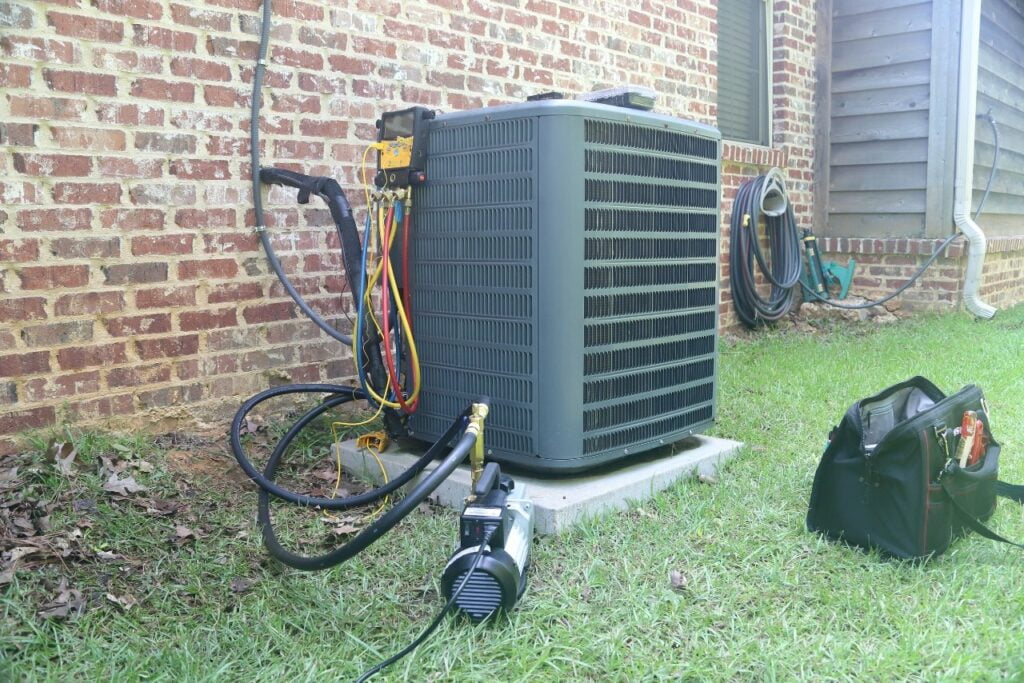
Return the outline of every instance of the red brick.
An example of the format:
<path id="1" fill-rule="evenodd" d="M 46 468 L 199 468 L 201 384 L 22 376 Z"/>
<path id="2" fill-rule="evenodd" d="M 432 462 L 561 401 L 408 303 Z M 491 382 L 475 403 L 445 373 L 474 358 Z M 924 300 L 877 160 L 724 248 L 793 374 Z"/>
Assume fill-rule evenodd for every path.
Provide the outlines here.
<path id="1" fill-rule="evenodd" d="M 47 16 L 49 24 L 60 34 L 90 40 L 118 43 L 122 41 L 124 30 L 121 22 L 103 20 L 86 16 L 68 14 L 51 11 Z"/>
<path id="2" fill-rule="evenodd" d="M 30 347 L 49 347 L 93 340 L 93 324 L 91 320 L 76 321 L 32 326 L 24 328 L 21 332 L 21 336 L 26 345 Z"/>
<path id="3" fill-rule="evenodd" d="M 137 150 L 175 154 L 195 154 L 197 147 L 196 136 L 182 133 L 138 132 L 135 137 L 135 146 Z"/>
<path id="4" fill-rule="evenodd" d="M 178 227 L 192 229 L 224 227 L 235 227 L 236 217 L 234 209 L 179 209 L 175 214 L 175 223 Z"/>
<path id="5" fill-rule="evenodd" d="M 150 360 L 158 358 L 192 355 L 198 353 L 199 339 L 197 334 L 183 336 L 159 338 L 155 339 L 135 340 L 135 348 L 140 358 L 144 360 Z"/>
<path id="6" fill-rule="evenodd" d="M 126 148 L 126 139 L 124 131 L 107 129 L 81 128 L 55 126 L 50 129 L 55 143 L 58 147 L 69 149 L 85 149 L 97 151 L 120 151 Z"/>
<path id="7" fill-rule="evenodd" d="M 204 85 L 204 97 L 206 104 L 213 106 L 226 107 L 243 107 L 248 108 L 250 105 L 250 94 L 248 90 L 228 86 Z"/>
<path id="8" fill-rule="evenodd" d="M 237 274 L 237 263 L 232 259 L 208 259 L 196 261 L 183 261 L 178 263 L 178 278 L 184 280 L 202 278 L 223 278 L 232 277 Z"/>
<path id="9" fill-rule="evenodd" d="M 271 109 L 275 111 L 286 112 L 301 114 L 320 114 L 320 98 L 313 95 L 285 95 L 278 93 L 271 93 Z"/>
<path id="10" fill-rule="evenodd" d="M 159 126 L 163 125 L 164 119 L 164 114 L 163 110 L 149 104 L 133 104 L 99 103 L 96 107 L 98 121 L 111 124 Z M 137 136 L 149 134 L 138 132 Z"/>
<path id="11" fill-rule="evenodd" d="M 59 71 L 48 69 L 44 69 L 43 73 L 45 81 L 50 89 L 65 92 L 81 93 L 97 95 L 112 96 L 117 95 L 116 81 L 114 75 L 99 74 L 70 71 Z"/>
<path id="12" fill-rule="evenodd" d="M 164 262 L 151 262 L 149 263 L 140 263 L 118 264 L 103 267 L 106 284 L 111 285 L 140 284 L 166 281 L 168 274 L 168 264 Z"/>
<path id="13" fill-rule="evenodd" d="M 170 314 L 163 313 L 113 318 L 104 321 L 104 325 L 109 334 L 114 337 L 120 337 L 149 334 L 157 334 L 170 332 L 171 328 Z"/>
<path id="14" fill-rule="evenodd" d="M 5 1 L 0 3 L 0 26 L 12 28 L 25 29 L 32 28 L 34 24 L 35 16 L 32 8 L 26 5 Z"/>
<path id="15" fill-rule="evenodd" d="M 284 302 L 251 306 L 244 309 L 243 316 L 246 322 L 250 324 L 264 323 L 290 319 L 295 317 L 294 304 L 290 302 Z"/>
<path id="16" fill-rule="evenodd" d="M 231 70 L 227 64 L 188 57 L 176 57 L 171 60 L 170 68 L 173 75 L 203 80 L 220 81 L 229 81 L 232 77 Z"/>
<path id="17" fill-rule="evenodd" d="M 169 365 L 149 365 L 124 368 L 117 368 L 109 371 L 106 376 L 108 385 L 112 388 L 145 386 L 170 381 L 171 369 Z"/>
<path id="18" fill-rule="evenodd" d="M 245 233 L 233 233 L 209 235 L 204 235 L 204 251 L 208 253 L 249 253 L 259 251 L 260 245 L 259 238 L 252 232 Z"/>
<path id="19" fill-rule="evenodd" d="M 9 95 L 10 111 L 12 116 L 29 118 L 48 121 L 55 120 L 80 120 L 88 105 L 85 100 L 54 97 L 42 97 Z"/>
<path id="20" fill-rule="evenodd" d="M 0 377 L 13 377 L 48 372 L 50 368 L 49 351 L 38 351 L 25 353 L 0 356 Z"/>
<path id="21" fill-rule="evenodd" d="M 80 287 L 86 285 L 89 279 L 89 265 L 58 265 L 56 266 L 32 266 L 23 268 L 18 274 L 21 280 L 22 288 L 26 290 L 37 289 L 50 289 Z"/>
<path id="22" fill-rule="evenodd" d="M 241 41 L 229 38 L 213 36 L 208 36 L 206 45 L 208 53 L 216 57 L 225 58 L 239 58 L 245 60 L 252 60 L 256 58 L 258 54 L 258 43 L 254 41 Z"/>
<path id="23" fill-rule="evenodd" d="M 171 15 L 174 19 L 174 23 L 200 28 L 206 31 L 230 31 L 232 14 L 225 12 L 219 12 L 172 4 L 171 9 Z"/>
<path id="24" fill-rule="evenodd" d="M 55 409 L 51 406 L 47 406 L 24 410 L 0 413 L 0 434 L 13 434 L 30 429 L 37 429 L 49 426 L 55 423 L 56 419 Z M 14 444 L 8 444 L 7 452 L 13 452 L 10 447 Z"/>
<path id="25" fill-rule="evenodd" d="M 162 15 L 162 9 L 159 2 L 152 0 L 93 0 L 93 5 L 100 11 L 120 16 L 125 16 L 140 19 L 148 19 L 153 20 L 160 19 Z"/>
<path id="26" fill-rule="evenodd" d="M 197 38 L 196 34 L 152 26 L 137 25 L 133 25 L 134 45 L 140 47 L 153 48 L 183 52 L 194 52 L 197 44 Z"/>
<path id="27" fill-rule="evenodd" d="M 185 159 L 176 159 L 171 162 L 170 169 L 170 174 L 182 179 L 201 179 L 205 180 L 226 179 L 231 178 L 228 162 L 217 160 Z"/>
<path id="28" fill-rule="evenodd" d="M 39 128 L 38 124 L 22 123 L 0 123 L 0 144 L 16 146 L 35 146 L 35 136 Z"/>
<path id="29" fill-rule="evenodd" d="M 310 119 L 302 119 L 300 122 L 300 131 L 301 135 L 309 137 L 338 138 L 343 138 L 347 137 L 348 131 L 348 122 L 339 120 L 327 121 L 321 121 Z"/>
<path id="30" fill-rule="evenodd" d="M 276 140 L 274 143 L 274 155 L 279 159 L 321 159 L 324 155 L 324 142 L 285 140 Z"/>
<path id="31" fill-rule="evenodd" d="M 115 204 L 120 202 L 121 192 L 121 185 L 114 183 L 72 183 L 62 182 L 54 185 L 53 196 L 55 202 L 69 204 Z"/>
<path id="32" fill-rule="evenodd" d="M 166 100 L 184 102 L 194 102 L 195 87 L 192 83 L 173 82 L 152 78 L 139 78 L 132 83 L 131 96 L 146 99 Z"/>
<path id="33" fill-rule="evenodd" d="M 57 300 L 55 306 L 55 312 L 57 316 L 80 315 L 115 312 L 121 310 L 125 307 L 124 297 L 121 292 L 87 292 L 60 296 Z"/>
<path id="34" fill-rule="evenodd" d="M 88 176 L 92 169 L 92 157 L 63 154 L 35 154 L 13 153 L 13 168 L 19 173 L 35 176 L 52 177 L 77 177 Z"/>
<path id="35" fill-rule="evenodd" d="M 136 230 L 162 230 L 164 223 L 165 211 L 157 209 L 110 209 L 102 212 L 100 216 L 101 226 L 105 229 L 115 229 L 127 231 Z"/>
<path id="36" fill-rule="evenodd" d="M 51 244 L 50 249 L 52 254 L 61 258 L 110 258 L 120 256 L 120 239 L 116 237 L 109 238 L 62 238 L 54 240 Z"/>
<path id="37" fill-rule="evenodd" d="M 347 40 L 346 34 L 338 32 L 327 31 L 311 26 L 300 26 L 298 38 L 299 42 L 316 47 L 342 51 L 346 48 Z"/>
<path id="38" fill-rule="evenodd" d="M 192 253 L 194 236 L 186 234 L 137 237 L 132 239 L 132 254 L 136 256 L 155 255 L 176 255 Z"/>
<path id="39" fill-rule="evenodd" d="M 212 288 L 207 297 L 207 301 L 212 304 L 236 301 L 249 300 L 262 298 L 263 294 L 262 286 L 256 282 L 237 283 L 236 282 L 219 284 Z"/>
<path id="40" fill-rule="evenodd" d="M 0 55 L 49 64 L 59 63 L 70 64 L 77 61 L 78 53 L 74 42 L 26 36 L 9 35 L 0 38 Z"/>
<path id="41" fill-rule="evenodd" d="M 315 53 L 283 46 L 275 46 L 271 51 L 271 62 L 275 64 L 280 64 L 296 68 L 302 68 L 314 70 L 322 70 L 324 65 L 323 59 L 320 55 Z"/>
<path id="42" fill-rule="evenodd" d="M 237 326 L 238 323 L 235 308 L 228 308 L 214 311 L 210 310 L 183 312 L 180 316 L 180 327 L 182 331 L 194 331 Z"/>
<path id="43" fill-rule="evenodd" d="M 194 306 L 196 302 L 195 287 L 172 287 L 168 288 L 143 290 L 136 293 L 136 307 L 140 309 L 186 306 Z"/>
<path id="44" fill-rule="evenodd" d="M 127 361 L 126 346 L 123 341 L 109 344 L 87 347 L 74 347 L 62 349 L 57 352 L 57 357 L 60 367 L 65 370 L 74 370 L 89 367 L 123 363 Z"/>
<path id="45" fill-rule="evenodd" d="M 46 299 L 39 297 L 33 297 L 21 299 L 9 299 L 3 296 L 0 300 L 0 323 L 10 323 L 22 321 L 41 321 L 46 318 Z"/>
<path id="46" fill-rule="evenodd" d="M 38 259 L 39 253 L 39 240 L 33 239 L 18 240 L 0 239 L 0 262 L 26 262 Z"/>
<path id="47" fill-rule="evenodd" d="M 133 393 L 114 396 L 107 396 L 100 398 L 75 402 L 68 406 L 67 420 L 74 421 L 93 420 L 110 417 L 116 415 L 127 415 L 134 411 Z"/>
<path id="48" fill-rule="evenodd" d="M 30 232 L 35 231 L 60 231 L 89 230 L 92 216 L 92 209 L 82 208 L 80 209 L 35 209 L 19 211 L 16 215 L 16 224 L 22 230 Z"/>
<path id="49" fill-rule="evenodd" d="M 52 377 L 48 380 L 44 379 L 32 380 L 26 383 L 26 400 L 32 402 L 48 400 L 98 392 L 99 388 L 100 373 L 94 370 Z"/>
<path id="50" fill-rule="evenodd" d="M 31 80 L 31 67 L 6 63 L 0 63 L 0 87 L 21 88 L 29 88 Z"/>
<path id="51" fill-rule="evenodd" d="M 36 183 L 30 182 L 8 181 L 6 182 L 0 182 L 0 206 L 7 204 L 23 204 L 36 203 L 39 197 Z"/>
<path id="52" fill-rule="evenodd" d="M 143 159 L 120 157 L 103 157 L 98 159 L 97 175 L 103 177 L 127 178 L 132 179 L 147 179 L 158 178 L 163 175 L 163 159 Z"/>
<path id="53" fill-rule="evenodd" d="M 136 185 L 132 186 L 130 190 L 130 196 L 133 203 L 140 205 L 151 205 L 155 204 L 162 205 L 171 204 L 169 205 L 193 204 L 196 200 L 196 190 L 194 186 L 188 185 L 175 185 L 163 183 L 155 183 L 156 184 Z"/>

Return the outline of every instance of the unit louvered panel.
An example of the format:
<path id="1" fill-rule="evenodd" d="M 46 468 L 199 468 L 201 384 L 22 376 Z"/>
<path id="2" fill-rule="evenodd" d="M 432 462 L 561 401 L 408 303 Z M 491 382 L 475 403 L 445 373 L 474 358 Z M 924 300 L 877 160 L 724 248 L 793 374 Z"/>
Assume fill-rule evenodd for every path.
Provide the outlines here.
<path id="1" fill-rule="evenodd" d="M 419 409 L 410 422 L 413 432 L 436 439 L 467 404 L 485 393 L 492 398 L 492 410 L 487 422 L 487 447 L 514 453 L 534 451 L 535 329 L 534 291 L 536 286 L 536 121 L 526 118 L 437 128 L 430 133 L 427 172 L 429 183 L 415 194 L 415 207 L 412 278 L 415 333 L 422 363 L 423 385 Z"/>
<path id="2" fill-rule="evenodd" d="M 718 203 L 718 143 L 684 133 L 603 121 L 586 121 L 585 130 L 584 295 L 584 454 L 598 453 L 657 440 L 700 427 L 713 417 L 715 393 L 715 345 L 717 337 Z"/>

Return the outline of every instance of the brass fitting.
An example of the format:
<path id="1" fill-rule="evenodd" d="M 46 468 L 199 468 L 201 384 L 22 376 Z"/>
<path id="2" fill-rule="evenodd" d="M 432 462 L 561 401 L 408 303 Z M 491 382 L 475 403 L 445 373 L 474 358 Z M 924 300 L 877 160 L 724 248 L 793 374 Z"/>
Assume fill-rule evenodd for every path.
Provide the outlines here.
<path id="1" fill-rule="evenodd" d="M 476 439 L 473 449 L 470 454 L 471 480 L 469 500 L 471 501 L 475 499 L 473 492 L 483 470 L 485 454 L 484 445 L 484 422 L 490 409 L 486 404 L 475 403 L 472 407 L 469 423 L 466 428 L 466 433 L 476 434 Z"/>

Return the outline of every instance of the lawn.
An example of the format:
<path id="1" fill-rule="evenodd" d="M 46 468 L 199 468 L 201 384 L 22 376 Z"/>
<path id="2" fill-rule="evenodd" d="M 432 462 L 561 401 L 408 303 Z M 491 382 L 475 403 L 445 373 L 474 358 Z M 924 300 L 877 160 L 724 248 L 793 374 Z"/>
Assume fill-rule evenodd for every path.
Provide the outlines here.
<path id="1" fill-rule="evenodd" d="M 851 402 L 914 374 L 923 374 L 949 392 L 975 382 L 987 392 L 997 438 L 1003 443 L 1002 478 L 1024 482 L 1024 371 L 1024 305 L 981 323 L 963 315 L 923 316 L 886 325 L 836 323 L 815 331 L 782 330 L 722 341 L 719 421 L 713 432 L 748 444 L 714 482 L 685 481 L 628 512 L 590 521 L 561 537 L 537 539 L 529 589 L 515 612 L 488 627 L 449 619 L 428 642 L 379 678 L 385 680 L 473 680 L 992 679 L 1020 676 L 1024 665 L 1024 552 L 974 536 L 958 541 L 946 555 L 919 564 L 890 561 L 821 540 L 805 531 L 804 518 L 814 470 L 827 433 Z M 7 509 L 36 518 L 48 510 L 51 548 L 25 557 L 67 554 L 32 570 L 18 570 L 0 593 L 0 679 L 347 680 L 414 639 L 440 606 L 438 578 L 455 540 L 455 512 L 424 507 L 364 554 L 334 570 L 311 574 L 282 569 L 266 559 L 254 527 L 255 494 L 225 472 L 221 443 L 71 432 L 77 455 L 66 476 L 41 452 L 21 459 L 18 489 L 4 492 L 0 468 L 0 500 L 12 500 L 19 490 L 31 504 Z M 991 524 L 1010 538 L 1024 539 L 1024 508 L 1003 501 Z M 148 488 L 123 495 L 102 489 L 112 470 Z M 308 464 L 322 458 L 327 439 L 323 433 L 304 444 Z M 293 538 L 306 538 L 324 524 L 295 518 Z M 182 465 L 182 452 L 213 464 L 205 469 Z M 672 571 L 680 572 L 682 587 L 669 582 Z"/>

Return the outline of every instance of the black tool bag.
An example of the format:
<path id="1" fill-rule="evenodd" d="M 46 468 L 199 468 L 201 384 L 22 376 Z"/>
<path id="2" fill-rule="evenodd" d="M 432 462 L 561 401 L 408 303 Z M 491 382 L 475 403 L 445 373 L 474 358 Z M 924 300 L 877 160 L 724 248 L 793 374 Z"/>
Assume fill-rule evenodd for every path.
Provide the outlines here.
<path id="1" fill-rule="evenodd" d="M 926 378 L 915 377 L 853 404 L 829 437 L 829 442 L 815 475 L 807 521 L 808 529 L 847 543 L 902 558 L 915 558 L 940 554 L 948 548 L 952 540 L 972 530 L 994 540 L 1011 543 L 982 524 L 995 512 L 997 494 L 1024 503 L 1024 486 L 1013 486 L 997 480 L 1000 447 L 991 434 L 987 405 L 980 389 L 972 384 L 948 397 Z M 980 462 L 962 468 L 955 457 L 961 422 L 967 410 L 975 411 L 983 424 L 987 445 Z"/>

